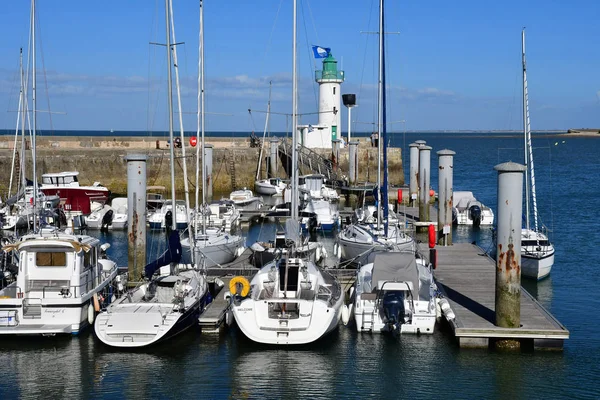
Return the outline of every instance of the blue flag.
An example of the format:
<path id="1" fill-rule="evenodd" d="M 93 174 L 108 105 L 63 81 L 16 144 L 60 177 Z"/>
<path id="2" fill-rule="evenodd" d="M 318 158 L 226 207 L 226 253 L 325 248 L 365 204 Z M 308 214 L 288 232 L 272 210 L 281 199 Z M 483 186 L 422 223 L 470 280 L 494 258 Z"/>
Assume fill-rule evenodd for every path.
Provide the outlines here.
<path id="1" fill-rule="evenodd" d="M 331 50 L 330 48 L 326 48 L 319 46 L 313 45 L 312 48 L 314 53 L 314 57 L 318 59 L 319 58 L 327 58 L 330 54 Z"/>

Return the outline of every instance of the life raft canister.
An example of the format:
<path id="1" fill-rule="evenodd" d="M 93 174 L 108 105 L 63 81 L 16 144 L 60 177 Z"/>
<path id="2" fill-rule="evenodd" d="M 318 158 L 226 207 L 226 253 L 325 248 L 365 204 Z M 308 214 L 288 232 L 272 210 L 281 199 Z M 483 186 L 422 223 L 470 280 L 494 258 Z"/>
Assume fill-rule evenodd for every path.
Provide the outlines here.
<path id="1" fill-rule="evenodd" d="M 248 294 L 250 290 L 250 284 L 248 280 L 244 277 L 242 276 L 237 276 L 233 278 L 232 278 L 230 282 L 229 283 L 229 289 L 231 294 L 234 295 L 238 294 L 238 285 L 241 285 L 242 288 L 239 294 L 242 297 L 246 297 Z"/>

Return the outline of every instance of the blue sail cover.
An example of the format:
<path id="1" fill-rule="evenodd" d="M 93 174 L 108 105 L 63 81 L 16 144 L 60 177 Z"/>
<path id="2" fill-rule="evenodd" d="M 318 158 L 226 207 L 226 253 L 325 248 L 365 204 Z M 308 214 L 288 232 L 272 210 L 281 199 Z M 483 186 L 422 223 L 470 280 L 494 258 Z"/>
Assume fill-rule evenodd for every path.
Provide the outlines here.
<path id="1" fill-rule="evenodd" d="M 144 274 L 146 278 L 151 278 L 154 273 L 163 266 L 173 263 L 177 263 L 181 260 L 182 252 L 182 247 L 180 241 L 179 234 L 177 230 L 171 232 L 169 237 L 167 250 L 156 260 L 148 264 L 144 268 Z"/>

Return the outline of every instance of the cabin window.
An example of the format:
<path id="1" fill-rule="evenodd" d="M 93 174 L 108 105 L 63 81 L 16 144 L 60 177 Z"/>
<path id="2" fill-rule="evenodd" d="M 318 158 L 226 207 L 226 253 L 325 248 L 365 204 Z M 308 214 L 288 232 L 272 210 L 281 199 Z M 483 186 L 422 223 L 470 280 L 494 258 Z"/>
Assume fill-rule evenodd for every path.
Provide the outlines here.
<path id="1" fill-rule="evenodd" d="M 66 266 L 66 252 L 36 252 L 36 265 L 39 267 L 62 267 Z"/>
<path id="2" fill-rule="evenodd" d="M 336 93 L 336 87 L 333 87 L 333 95 L 337 94 Z"/>

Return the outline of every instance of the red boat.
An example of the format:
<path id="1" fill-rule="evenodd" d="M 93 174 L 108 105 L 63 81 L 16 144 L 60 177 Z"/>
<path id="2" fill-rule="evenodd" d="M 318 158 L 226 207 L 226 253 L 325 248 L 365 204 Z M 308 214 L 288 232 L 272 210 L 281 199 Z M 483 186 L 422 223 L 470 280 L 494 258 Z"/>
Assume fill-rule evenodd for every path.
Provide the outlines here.
<path id="1" fill-rule="evenodd" d="M 60 206 L 66 214 L 71 216 L 82 215 L 89 215 L 96 206 L 101 206 L 107 202 L 110 194 L 109 190 L 96 181 L 92 186 L 80 186 L 78 179 L 79 172 L 75 171 L 70 172 L 48 173 L 42 175 L 42 184 L 39 189 L 48 196 L 57 194 L 60 198 Z"/>

